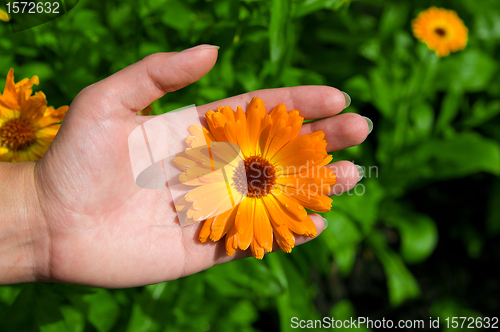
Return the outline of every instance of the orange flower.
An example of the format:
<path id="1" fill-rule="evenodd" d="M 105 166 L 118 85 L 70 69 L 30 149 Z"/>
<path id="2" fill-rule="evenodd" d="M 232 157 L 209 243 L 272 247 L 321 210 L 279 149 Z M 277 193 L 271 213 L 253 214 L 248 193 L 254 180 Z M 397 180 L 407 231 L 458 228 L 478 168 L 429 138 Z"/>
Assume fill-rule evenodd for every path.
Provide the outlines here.
<path id="1" fill-rule="evenodd" d="M 418 39 L 423 42 L 440 57 L 449 55 L 449 53 L 464 49 L 467 43 L 468 37 L 468 30 L 463 22 L 453 10 L 440 9 L 435 7 L 432 7 L 419 14 L 417 18 L 412 21 L 412 25 L 414 36 Z"/>
<path id="2" fill-rule="evenodd" d="M 272 251 L 274 239 L 284 252 L 290 252 L 295 243 L 294 234 L 316 237 L 317 233 L 315 225 L 304 208 L 320 212 L 331 210 L 331 200 L 327 195 L 337 179 L 330 169 L 322 167 L 331 161 L 332 157 L 327 154 L 323 131 L 319 131 L 306 135 L 298 135 L 302 127 L 303 119 L 297 110 L 287 111 L 285 105 L 279 104 L 267 114 L 263 101 L 257 97 L 250 102 L 246 114 L 240 106 L 235 113 L 228 105 L 206 113 L 208 129 L 192 125 L 189 132 L 193 135 L 186 139 L 189 148 L 174 159 L 174 163 L 185 172 L 179 176 L 182 183 L 195 187 L 176 203 L 176 209 L 187 213 L 188 223 L 205 220 L 199 235 L 200 242 L 204 242 L 209 238 L 215 242 L 225 236 L 227 255 L 233 255 L 237 249 L 245 250 L 250 247 L 255 258 L 262 259 L 265 253 Z M 223 147 L 216 142 L 230 142 L 242 150 L 230 152 L 227 144 Z M 213 171 L 227 165 L 224 175 Z M 239 159 L 234 157 L 239 153 L 243 156 Z M 225 195 L 228 191 L 232 193 L 229 197 Z"/>
<path id="3" fill-rule="evenodd" d="M 8 74 L 4 92 L 0 96 L 0 161 L 7 162 L 15 162 L 32 161 L 40 159 L 48 148 L 58 131 L 62 120 L 68 109 L 68 106 L 63 106 L 57 109 L 51 106 L 47 108 L 47 101 L 43 92 L 37 92 L 32 96 L 32 87 L 39 84 L 39 80 L 37 76 L 14 83 L 14 71 L 12 68 Z"/>

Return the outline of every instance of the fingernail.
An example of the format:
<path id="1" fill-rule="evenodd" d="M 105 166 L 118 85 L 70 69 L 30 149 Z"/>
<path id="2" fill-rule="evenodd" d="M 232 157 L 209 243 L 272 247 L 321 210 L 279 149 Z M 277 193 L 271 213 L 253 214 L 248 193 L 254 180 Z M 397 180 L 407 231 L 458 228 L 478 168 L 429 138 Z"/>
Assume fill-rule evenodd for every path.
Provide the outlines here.
<path id="1" fill-rule="evenodd" d="M 203 45 L 199 45 L 183 50 L 182 52 L 190 51 L 193 50 L 212 49 L 219 49 L 220 47 L 218 46 L 206 44 L 201 44 Z"/>
<path id="2" fill-rule="evenodd" d="M 343 94 L 345 98 L 345 105 L 344 109 L 350 106 L 351 102 L 351 98 L 347 93 L 342 91 Z"/>
<path id="3" fill-rule="evenodd" d="M 369 131 L 369 133 L 368 134 L 372 132 L 373 128 L 373 124 L 372 120 L 367 117 L 363 116 L 363 117 L 366 121 L 368 125 Z"/>
<path id="4" fill-rule="evenodd" d="M 328 225 L 328 221 L 325 217 L 324 219 L 323 217 L 325 225 L 324 230 L 327 229 Z"/>
<path id="5" fill-rule="evenodd" d="M 358 171 L 358 182 L 364 177 L 365 171 L 364 173 L 364 169 L 363 167 L 359 165 L 354 165 L 357 167 Z"/>

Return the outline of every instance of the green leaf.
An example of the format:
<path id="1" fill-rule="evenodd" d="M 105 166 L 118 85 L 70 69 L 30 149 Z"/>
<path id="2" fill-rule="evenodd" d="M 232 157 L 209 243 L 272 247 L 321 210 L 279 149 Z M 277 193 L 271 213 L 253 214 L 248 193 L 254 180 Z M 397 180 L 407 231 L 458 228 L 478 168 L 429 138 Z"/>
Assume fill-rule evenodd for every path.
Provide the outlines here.
<path id="1" fill-rule="evenodd" d="M 316 11 L 323 9 L 338 9 L 345 3 L 341 0 L 303 0 L 298 2 L 294 11 L 294 17 L 299 17 L 304 16 Z"/>
<path id="2" fill-rule="evenodd" d="M 416 280 L 409 270 L 405 266 L 400 256 L 392 251 L 387 245 L 382 234 L 378 232 L 372 232 L 367 239 L 370 246 L 382 264 L 386 274 L 389 293 L 389 299 L 392 306 L 400 306 L 404 301 L 418 297 L 420 294 L 420 289 Z"/>
<path id="3" fill-rule="evenodd" d="M 14 301 L 6 311 L 0 313 L 0 321 L 1 323 L 14 321 L 18 321 L 28 317 L 32 318 L 33 312 L 33 306 L 30 307 L 30 303 L 34 303 L 36 298 L 35 293 L 35 284 L 22 284 L 21 290 L 17 296 Z"/>
<path id="4" fill-rule="evenodd" d="M 220 64 L 220 82 L 227 88 L 233 88 L 235 81 L 235 76 L 233 63 L 234 49 L 232 46 L 231 48 L 227 50 L 221 55 Z"/>
<path id="5" fill-rule="evenodd" d="M 39 77 L 41 83 L 44 84 L 48 79 L 52 78 L 54 74 L 51 66 L 45 63 L 37 62 L 32 62 L 23 66 L 15 71 L 16 77 L 31 77 L 35 75 Z M 36 87 L 35 89 L 43 90 L 42 88 Z"/>
<path id="6" fill-rule="evenodd" d="M 104 289 L 97 289 L 96 294 L 84 295 L 81 297 L 84 304 L 85 311 L 88 321 L 100 332 L 107 332 L 113 327 L 119 316 L 120 309 L 114 298 L 108 290 Z"/>
<path id="7" fill-rule="evenodd" d="M 489 172 L 493 174 L 500 174 L 500 145 L 494 141 L 472 132 L 461 134 L 451 139 L 443 140 L 432 140 L 420 145 L 411 153 L 413 157 L 412 166 L 419 169 L 420 174 L 427 174 L 427 177 L 431 176 L 438 178 L 452 178 L 464 176 L 482 171 Z"/>
<path id="8" fill-rule="evenodd" d="M 330 313 L 330 317 L 334 317 L 337 320 L 341 320 L 350 319 L 351 317 L 355 317 L 356 315 L 355 309 L 351 301 L 345 299 L 339 301 L 331 308 Z"/>
<path id="9" fill-rule="evenodd" d="M 437 227 L 435 221 L 426 215 L 411 212 L 407 212 L 395 217 L 393 221 L 394 226 L 398 228 L 401 238 L 401 254 L 405 261 L 412 264 L 423 262 L 432 254 L 437 244 L 438 238 Z"/>
<path id="10" fill-rule="evenodd" d="M 269 27 L 270 58 L 272 63 L 277 63 L 283 58 L 285 53 L 287 49 L 286 36 L 287 27 L 289 12 L 289 4 L 288 0 L 272 0 L 271 7 L 271 17 Z"/>
<path id="11" fill-rule="evenodd" d="M 232 307 L 225 318 L 225 322 L 236 325 L 245 326 L 251 325 L 258 317 L 258 313 L 254 305 L 249 301 L 242 300 L 244 301 L 239 301 L 234 305 Z"/>
<path id="12" fill-rule="evenodd" d="M 367 42 L 360 46 L 360 54 L 362 55 L 366 58 L 374 62 L 375 62 L 380 58 L 381 54 L 381 44 L 380 40 L 376 39 L 371 39 L 367 41 Z"/>
<path id="13" fill-rule="evenodd" d="M 480 232 L 472 225 L 466 224 L 461 227 L 460 236 L 462 240 L 468 255 L 472 258 L 476 259 L 480 257 L 483 251 L 484 245 L 484 239 Z"/>
<path id="14" fill-rule="evenodd" d="M 186 33 L 190 28 L 193 22 L 195 15 L 191 10 L 184 2 L 176 0 L 169 0 L 165 5 L 168 9 L 163 12 L 161 19 L 164 24 L 173 28 L 181 32 Z"/>
<path id="15" fill-rule="evenodd" d="M 115 29 L 122 27 L 127 24 L 131 15 L 130 15 L 133 9 L 130 5 L 130 4 L 125 3 L 120 6 L 117 6 L 112 10 L 107 13 L 109 26 Z"/>
<path id="16" fill-rule="evenodd" d="M 455 90 L 461 90 L 474 92 L 484 90 L 497 71 L 498 65 L 496 61 L 486 53 L 478 49 L 470 48 L 460 52 L 455 56 L 444 60 L 440 67 L 438 76 L 438 87 L 444 90 L 449 90 L 451 88 Z"/>
<path id="17" fill-rule="evenodd" d="M 36 286 L 38 291 L 35 301 L 35 318 L 39 327 L 41 332 L 48 332 L 69 331 L 59 308 L 59 305 L 63 298 L 50 290 L 50 284 L 48 285 L 41 284 Z"/>
<path id="18" fill-rule="evenodd" d="M 464 324 L 464 328 L 451 328 L 451 318 L 456 317 L 470 317 L 474 318 L 484 316 L 475 310 L 470 308 L 466 303 L 462 303 L 460 299 L 448 297 L 443 299 L 439 299 L 433 303 L 429 310 L 430 315 L 434 318 L 438 317 L 441 319 L 441 323 L 443 327 L 443 331 L 470 331 L 470 329 L 466 328 L 467 324 Z M 450 325 L 447 329 L 446 319 L 449 318 Z M 463 319 L 458 319 L 459 324 L 461 325 Z"/>
<path id="19" fill-rule="evenodd" d="M 74 306 L 66 305 L 60 305 L 60 311 L 63 317 L 66 324 L 67 330 L 71 332 L 83 332 L 85 327 L 85 318 L 83 313 Z"/>
<path id="20" fill-rule="evenodd" d="M 460 105 L 463 104 L 463 93 L 455 91 L 449 91 L 445 96 L 437 119 L 436 126 L 436 132 L 440 132 L 446 127 L 450 125 L 452 121 L 456 118 L 457 114 L 458 114 Z"/>
<path id="21" fill-rule="evenodd" d="M 434 111 L 431 106 L 427 103 L 420 103 L 413 106 L 412 107 L 409 113 L 411 119 L 414 125 L 414 128 L 420 137 L 426 137 L 431 134 L 432 128 L 434 121 Z"/>
<path id="22" fill-rule="evenodd" d="M 371 71 L 369 75 L 372 93 L 370 94 L 377 97 L 372 101 L 379 111 L 385 116 L 389 118 L 394 115 L 392 86 L 389 79 L 385 77 L 385 73 L 379 68 Z"/>
<path id="23" fill-rule="evenodd" d="M 480 125 L 484 123 L 493 118 L 500 113 L 500 100 L 495 100 L 488 103 L 484 100 L 480 98 L 473 106 L 471 115 L 464 120 L 463 123 L 466 127 L 475 127 Z"/>
<path id="24" fill-rule="evenodd" d="M 260 84 L 259 80 L 255 73 L 255 68 L 251 67 L 249 66 L 251 65 L 243 65 L 236 73 L 236 78 L 239 83 L 243 86 L 244 90 L 248 92 L 254 90 L 258 88 Z"/>
<path id="25" fill-rule="evenodd" d="M 130 332 L 154 331 L 157 331 L 161 328 L 158 322 L 150 316 L 145 313 L 142 307 L 139 303 L 134 303 L 132 309 L 130 320 L 127 326 L 127 331 Z"/>
<path id="26" fill-rule="evenodd" d="M 208 284 L 212 286 L 219 294 L 223 294 L 230 297 L 241 297 L 248 293 L 259 294 L 262 296 L 274 296 L 281 291 L 278 277 L 272 273 L 271 269 L 266 265 L 259 261 L 251 260 L 247 260 L 242 262 L 238 261 L 231 264 L 215 266 L 205 273 L 204 277 Z"/>
<path id="27" fill-rule="evenodd" d="M 345 321 L 349 321 L 350 325 L 351 320 L 356 318 L 357 316 L 355 308 L 351 301 L 347 299 L 344 299 L 339 301 L 332 307 L 328 316 L 334 318 L 337 322 L 338 320 Z M 348 326 L 348 328 L 340 327 L 335 326 L 335 330 L 348 331 L 355 329 L 361 331 L 371 331 L 366 326 L 356 325 L 356 329 L 352 326 Z"/>
<path id="28" fill-rule="evenodd" d="M 378 181 L 368 180 L 371 177 L 378 177 L 378 167 L 375 166 L 365 167 L 366 178 L 360 182 L 352 189 L 339 195 L 332 197 L 332 210 L 338 210 L 342 211 L 348 216 L 360 224 L 362 232 L 367 235 L 370 232 L 378 217 L 378 210 L 379 202 L 384 198 L 384 190 L 380 185 Z"/>
<path id="29" fill-rule="evenodd" d="M 358 100 L 365 102 L 369 102 L 372 98 L 370 84 L 364 75 L 356 75 L 346 81 L 344 85 L 345 89 L 352 98 Z"/>
<path id="30" fill-rule="evenodd" d="M 383 37 L 392 36 L 394 32 L 405 26 L 407 19 L 409 10 L 408 3 L 404 2 L 399 2 L 397 3 L 392 3 L 391 5 L 385 6 L 384 11 L 380 20 L 380 35 Z"/>
<path id="31" fill-rule="evenodd" d="M 0 302 L 9 306 L 12 305 L 19 294 L 23 288 L 19 286 L 21 285 L 14 285 L 12 286 L 6 285 L 2 286 L 0 286 Z M 0 316 L 1 318 L 1 313 Z"/>
<path id="32" fill-rule="evenodd" d="M 327 245 L 330 249 L 341 274 L 345 276 L 350 273 L 354 265 L 356 254 L 356 248 L 358 244 L 362 239 L 362 236 L 360 232 L 357 228 L 354 222 L 349 219 L 346 215 L 335 210 L 321 214 L 328 222 L 328 228 L 322 233 L 321 238 L 325 240 Z"/>
<path id="33" fill-rule="evenodd" d="M 308 319 L 313 319 L 319 315 L 316 313 L 312 304 L 312 293 L 308 288 L 302 275 L 304 271 L 299 271 L 292 262 L 291 258 L 282 252 L 277 252 L 266 256 L 275 275 L 281 283 L 282 293 L 276 297 L 278 310 L 280 317 L 280 323 L 281 331 L 295 331 L 291 327 L 291 317 L 308 317 Z"/>

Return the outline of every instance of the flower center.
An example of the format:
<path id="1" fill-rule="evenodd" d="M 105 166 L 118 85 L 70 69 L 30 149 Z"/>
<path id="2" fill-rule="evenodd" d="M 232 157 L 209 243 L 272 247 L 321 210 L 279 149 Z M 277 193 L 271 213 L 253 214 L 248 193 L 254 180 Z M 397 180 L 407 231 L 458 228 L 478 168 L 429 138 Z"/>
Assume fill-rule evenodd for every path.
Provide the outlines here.
<path id="1" fill-rule="evenodd" d="M 446 30 L 445 30 L 442 28 L 437 28 L 434 30 L 436 34 L 442 37 L 446 36 Z"/>
<path id="2" fill-rule="evenodd" d="M 247 188 L 247 197 L 259 198 L 267 196 L 275 184 L 277 179 L 275 167 L 267 160 L 260 156 L 252 156 L 245 158 L 244 162 L 238 167 L 234 174 L 233 179 L 235 187 L 241 192 L 245 192 Z M 246 175 L 246 183 L 244 179 L 243 175 Z"/>
<path id="3" fill-rule="evenodd" d="M 34 127 L 28 122 L 22 119 L 18 118 L 14 118 L 4 123 L 0 128 L 0 145 L 4 146 L 10 149 L 17 150 L 25 148 L 29 146 L 34 142 L 36 137 Z"/>

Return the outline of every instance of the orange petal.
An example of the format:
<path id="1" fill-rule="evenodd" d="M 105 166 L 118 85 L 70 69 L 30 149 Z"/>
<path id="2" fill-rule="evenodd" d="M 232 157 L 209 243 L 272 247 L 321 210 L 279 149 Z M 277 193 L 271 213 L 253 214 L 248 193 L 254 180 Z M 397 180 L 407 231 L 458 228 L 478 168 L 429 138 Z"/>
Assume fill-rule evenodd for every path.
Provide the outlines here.
<path id="1" fill-rule="evenodd" d="M 274 235 L 277 243 L 282 250 L 287 253 L 290 253 L 295 243 L 295 238 L 286 225 L 278 225 L 274 226 L 273 224 Z"/>
<path id="2" fill-rule="evenodd" d="M 203 225 L 200 231 L 199 238 L 200 242 L 205 243 L 210 234 L 210 228 L 214 220 L 214 218 L 209 218 L 203 222 Z"/>
<path id="3" fill-rule="evenodd" d="M 253 226 L 255 214 L 255 199 L 247 198 L 242 201 L 239 206 L 235 219 L 235 228 L 237 232 L 238 240 L 238 247 L 243 250 L 247 249 L 253 237 Z"/>
<path id="4" fill-rule="evenodd" d="M 303 219 L 299 220 L 294 219 L 275 198 L 271 195 L 268 195 L 264 200 L 267 209 L 270 214 L 272 223 L 275 230 L 277 226 L 283 226 L 297 234 L 301 235 L 316 236 L 316 229 L 314 224 L 310 218 L 306 215 Z"/>
<path id="5" fill-rule="evenodd" d="M 239 204 L 239 208 L 236 217 L 235 223 L 235 227 L 239 234 L 245 233 L 252 225 L 254 216 L 255 208 L 255 199 L 250 198 L 246 198 Z"/>
<path id="6" fill-rule="evenodd" d="M 206 120 L 209 127 L 210 131 L 216 140 L 220 142 L 224 142 L 228 141 L 224 130 L 224 126 L 227 121 L 227 118 L 223 115 L 221 113 L 212 111 L 208 111 L 206 114 Z"/>
<path id="7" fill-rule="evenodd" d="M 255 155 L 256 153 L 258 141 L 261 133 L 262 128 L 261 127 L 264 116 L 266 115 L 265 106 L 262 99 L 254 97 L 251 101 L 247 109 L 246 115 L 247 121 L 247 125 L 250 130 L 247 130 L 248 137 L 247 135 L 250 156 L 251 155 Z"/>
<path id="8" fill-rule="evenodd" d="M 332 203 L 332 199 L 330 197 L 323 195 L 319 195 L 313 192 L 308 192 L 304 190 L 296 189 L 289 187 L 281 189 L 292 196 L 296 199 L 306 208 L 313 211 L 320 212 L 327 212 L 331 210 Z"/>
<path id="9" fill-rule="evenodd" d="M 226 117 L 227 121 L 231 122 L 235 122 L 235 113 L 232 109 L 232 108 L 228 106 L 223 106 L 225 107 L 219 107 L 218 110 L 221 113 Z"/>
<path id="10" fill-rule="evenodd" d="M 277 152 L 281 150 L 290 140 L 291 128 L 287 127 L 284 119 L 280 119 L 276 125 L 273 124 L 273 127 L 271 127 L 267 143 L 266 144 L 265 154 L 265 158 L 269 160 L 273 158 Z"/>
<path id="11" fill-rule="evenodd" d="M 237 238 L 236 238 L 238 233 L 236 231 L 234 227 L 230 229 L 230 230 L 226 236 L 226 254 L 230 256 L 232 256 L 235 252 L 237 248 Z"/>
<path id="12" fill-rule="evenodd" d="M 304 167 L 302 171 L 299 169 L 297 173 L 287 175 L 283 175 L 277 178 L 276 182 L 284 187 L 293 191 L 300 190 L 308 193 L 313 192 L 320 195 L 328 195 L 332 186 L 336 183 L 336 176 L 332 170 L 324 167 L 314 167 L 310 168 Z"/>
<path id="13" fill-rule="evenodd" d="M 254 228 L 254 236 L 259 246 L 266 249 L 268 252 L 272 252 L 273 234 L 272 227 L 264 204 L 262 199 L 256 199 L 255 205 Z"/>
<path id="14" fill-rule="evenodd" d="M 286 192 L 281 191 L 280 187 L 276 187 L 272 191 L 272 196 L 281 204 L 280 206 L 281 210 L 285 212 L 289 216 L 294 219 L 298 221 L 305 219 L 307 217 L 307 213 L 303 206 L 295 199 L 285 193 Z"/>
<path id="15" fill-rule="evenodd" d="M 263 247 L 259 246 L 259 245 L 255 239 L 253 239 L 250 246 L 252 253 L 256 259 L 262 259 L 265 253 L 265 251 Z M 272 230 L 271 233 L 272 235 Z"/>
<path id="16" fill-rule="evenodd" d="M 231 228 L 234 228 L 235 218 L 238 208 L 238 206 L 234 208 L 224 212 L 216 216 L 211 228 L 211 233 L 210 237 L 212 241 L 216 241 L 220 240 L 223 236 L 227 234 Z"/>

